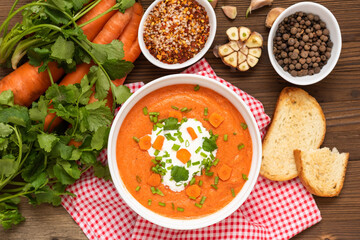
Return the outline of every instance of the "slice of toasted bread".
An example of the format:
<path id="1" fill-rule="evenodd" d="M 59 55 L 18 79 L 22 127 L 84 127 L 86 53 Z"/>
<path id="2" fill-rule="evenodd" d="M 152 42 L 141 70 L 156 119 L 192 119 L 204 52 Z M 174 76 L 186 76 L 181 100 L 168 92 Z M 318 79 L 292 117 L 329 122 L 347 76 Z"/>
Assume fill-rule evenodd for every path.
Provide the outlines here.
<path id="1" fill-rule="evenodd" d="M 263 142 L 263 147 L 262 162 L 260 174 L 271 180 L 280 181 L 289 180 L 298 176 L 293 152 L 295 149 L 306 150 L 319 148 L 322 143 L 325 136 L 326 128 L 326 124 L 325 117 L 321 108 L 316 99 L 303 90 L 295 87 L 286 87 L 281 92 L 277 102 L 272 122 Z"/>
<path id="2" fill-rule="evenodd" d="M 299 173 L 299 177 L 304 186 L 306 187 L 309 192 L 315 195 L 323 197 L 329 197 L 338 196 L 343 186 L 349 155 L 349 153 L 339 153 L 335 147 L 332 151 L 328 148 L 323 148 L 321 149 L 302 151 L 298 150 L 294 150 L 294 154 L 297 168 Z"/>

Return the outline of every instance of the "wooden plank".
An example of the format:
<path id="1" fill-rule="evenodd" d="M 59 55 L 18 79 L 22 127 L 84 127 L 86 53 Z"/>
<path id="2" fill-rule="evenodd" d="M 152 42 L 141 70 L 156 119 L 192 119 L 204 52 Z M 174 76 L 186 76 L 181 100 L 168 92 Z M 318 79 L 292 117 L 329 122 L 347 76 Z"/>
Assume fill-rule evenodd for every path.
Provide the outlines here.
<path id="1" fill-rule="evenodd" d="M 315 198 L 322 215 L 323 219 L 320 223 L 294 237 L 294 239 L 359 239 L 360 233 L 360 191 L 358 185 L 360 181 L 360 153 L 358 149 L 360 145 L 360 27 L 356 20 L 359 19 L 360 11 L 359 1 L 345 0 L 318 0 L 317 2 L 330 9 L 338 20 L 342 32 L 343 44 L 341 56 L 337 65 L 332 73 L 320 83 L 302 88 L 307 91 L 318 100 L 324 111 L 327 121 L 327 132 L 323 146 L 332 147 L 336 146 L 340 151 L 350 152 L 350 158 L 344 188 L 340 196 L 335 198 Z M 217 34 L 213 46 L 227 42 L 225 32 L 228 27 L 245 25 L 258 32 L 264 36 L 265 44 L 263 54 L 258 64 L 253 70 L 243 73 L 230 71 L 219 59 L 215 58 L 210 50 L 205 56 L 218 75 L 257 98 L 263 103 L 266 112 L 271 116 L 273 112 L 278 95 L 283 87 L 291 85 L 279 77 L 270 64 L 266 47 L 267 35 L 269 30 L 263 25 L 269 8 L 268 6 L 253 12 L 247 20 L 244 15 L 250 1 L 225 0 L 227 1 L 219 1 L 218 6 L 215 10 L 218 20 Z M 35 208 L 24 201 L 21 204 L 21 210 L 27 219 L 27 221 L 12 229 L 7 231 L 0 229 L 0 239 L 54 239 L 86 239 L 86 237 L 78 226 L 61 206 L 56 208 L 48 205 L 42 205 Z M 156 68 L 147 61 L 143 55 L 136 61 L 134 71 L 127 77 L 127 82 L 133 82 L 142 81 L 146 83 L 158 77 L 181 72 L 181 70 L 172 71 Z M 238 7 L 238 17 L 233 21 L 227 20 L 220 7 L 224 5 L 233 5 Z M 0 5 L 0 23 L 4 20 L 14 0 L 1 0 Z M 290 0 L 278 0 L 273 3 L 273 7 L 287 7 L 300 1 Z M 0 79 L 12 70 L 0 68 Z M 151 4 L 151 0 L 142 1 L 145 8 Z M 20 0 L 19 4 L 31 2 L 30 0 Z M 16 21 L 22 19 L 18 17 Z"/>

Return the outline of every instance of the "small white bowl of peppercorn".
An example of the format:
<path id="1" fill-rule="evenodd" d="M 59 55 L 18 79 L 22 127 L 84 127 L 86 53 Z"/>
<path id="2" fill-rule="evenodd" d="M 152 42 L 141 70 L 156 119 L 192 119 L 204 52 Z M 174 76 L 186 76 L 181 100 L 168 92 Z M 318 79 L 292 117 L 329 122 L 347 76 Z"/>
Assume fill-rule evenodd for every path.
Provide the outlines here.
<path id="1" fill-rule="evenodd" d="M 268 39 L 268 51 L 271 64 L 279 75 L 287 81 L 297 85 L 308 85 L 316 83 L 320 81 L 330 74 L 339 59 L 342 45 L 341 32 L 337 21 L 333 14 L 325 7 L 319 4 L 311 2 L 301 2 L 291 6 L 281 13 L 274 23 L 270 31 Z"/>
<path id="2" fill-rule="evenodd" d="M 149 61 L 156 66 L 165 69 L 180 69 L 192 65 L 202 58 L 211 46 L 216 33 L 216 15 L 208 0 L 155 0 L 148 8 L 144 14 L 139 27 L 138 34 L 138 41 L 142 52 Z"/>

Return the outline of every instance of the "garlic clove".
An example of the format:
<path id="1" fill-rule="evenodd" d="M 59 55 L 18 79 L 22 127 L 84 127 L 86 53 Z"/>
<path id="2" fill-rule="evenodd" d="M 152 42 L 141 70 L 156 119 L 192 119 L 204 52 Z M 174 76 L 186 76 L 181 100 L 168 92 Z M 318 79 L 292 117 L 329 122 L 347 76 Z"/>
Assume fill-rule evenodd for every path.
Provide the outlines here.
<path id="1" fill-rule="evenodd" d="M 249 55 L 251 55 L 257 58 L 260 58 L 262 52 L 261 48 L 250 48 L 249 51 Z"/>
<path id="2" fill-rule="evenodd" d="M 237 68 L 241 71 L 245 71 L 249 70 L 250 67 L 249 66 L 247 62 L 245 60 L 244 62 L 240 64 Z"/>
<path id="3" fill-rule="evenodd" d="M 248 39 L 251 33 L 251 30 L 249 28 L 245 27 L 240 27 L 239 30 L 239 36 L 240 40 L 244 42 L 245 41 Z"/>
<path id="4" fill-rule="evenodd" d="M 218 48 L 218 52 L 221 57 L 227 56 L 228 55 L 234 52 L 234 50 L 228 45 L 230 44 L 226 44 L 224 45 L 223 45 Z"/>
<path id="5" fill-rule="evenodd" d="M 246 55 L 241 52 L 238 52 L 238 64 L 240 64 L 245 61 L 246 61 L 247 58 Z"/>
<path id="6" fill-rule="evenodd" d="M 238 41 L 239 39 L 238 28 L 236 27 L 232 27 L 228 29 L 227 29 L 226 33 L 230 41 L 235 40 L 233 41 Z"/>
<path id="7" fill-rule="evenodd" d="M 222 6 L 222 9 L 224 13 L 227 17 L 231 19 L 235 19 L 237 15 L 237 8 L 234 6 Z"/>
<path id="8" fill-rule="evenodd" d="M 255 32 L 254 31 L 246 41 L 245 43 L 247 47 L 251 48 L 258 47 L 262 47 L 263 43 L 263 39 L 261 35 L 259 33 Z"/>
<path id="9" fill-rule="evenodd" d="M 280 8 L 275 8 L 271 9 L 267 15 L 266 19 L 265 24 L 266 27 L 271 28 L 273 24 L 277 18 L 285 9 L 286 8 L 282 8 L 278 7 Z"/>
<path id="10" fill-rule="evenodd" d="M 223 62 L 227 65 L 235 68 L 237 67 L 237 52 L 233 52 L 233 53 L 223 58 Z"/>
<path id="11" fill-rule="evenodd" d="M 247 58 L 247 62 L 250 67 L 253 67 L 258 63 L 259 59 L 251 55 L 248 55 Z"/>
<path id="12" fill-rule="evenodd" d="M 246 18 L 247 18 L 249 14 L 250 14 L 252 10 L 255 10 L 265 6 L 270 6 L 272 4 L 273 0 L 251 0 L 250 6 L 248 8 L 246 12 Z"/>
<path id="13" fill-rule="evenodd" d="M 240 50 L 243 54 L 248 55 L 249 53 L 249 48 L 245 45 L 243 45 Z"/>
<path id="14" fill-rule="evenodd" d="M 231 41 L 230 40 L 229 45 L 234 51 L 239 51 L 240 50 L 240 46 L 238 42 L 239 41 Z"/>

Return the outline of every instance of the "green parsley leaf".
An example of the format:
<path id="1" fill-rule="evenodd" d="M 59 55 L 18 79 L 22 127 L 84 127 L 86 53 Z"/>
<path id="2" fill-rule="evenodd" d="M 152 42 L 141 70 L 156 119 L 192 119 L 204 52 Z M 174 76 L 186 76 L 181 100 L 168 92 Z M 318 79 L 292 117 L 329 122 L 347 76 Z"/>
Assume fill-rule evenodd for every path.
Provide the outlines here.
<path id="1" fill-rule="evenodd" d="M 46 47 L 42 48 L 37 47 L 33 48 L 30 48 L 27 53 L 29 59 L 29 63 L 34 66 L 40 66 L 44 61 L 48 59 L 51 53 L 51 50 L 48 48 Z"/>
<path id="2" fill-rule="evenodd" d="M 0 122 L 0 137 L 6 137 L 12 133 L 13 131 L 13 129 L 9 126 L 11 125 L 5 124 Z"/>
<path id="3" fill-rule="evenodd" d="M 20 106 L 16 105 L 18 106 L 15 106 L 3 109 L 0 109 L 0 122 L 5 123 L 11 123 L 25 127 L 29 124 L 30 124 L 30 120 L 28 110 L 26 107 Z"/>
<path id="4" fill-rule="evenodd" d="M 188 179 L 189 175 L 189 171 L 183 167 L 178 166 L 174 166 L 171 170 L 171 175 L 173 179 L 175 182 L 186 181 Z"/>
<path id="5" fill-rule="evenodd" d="M 3 227 L 4 229 L 8 229 L 12 227 L 14 225 L 16 225 L 25 220 L 25 219 L 21 214 L 16 206 L 5 204 L 7 203 L 3 202 L 1 203 L 0 204 L 0 223 Z"/>
<path id="6" fill-rule="evenodd" d="M 125 102 L 132 94 L 127 86 L 122 85 L 118 86 L 115 86 L 112 82 L 110 83 L 111 87 L 112 93 L 115 97 L 116 102 L 117 104 L 121 104 Z"/>
<path id="7" fill-rule="evenodd" d="M 167 130 L 175 130 L 179 129 L 180 125 L 179 123 L 178 125 L 178 119 L 176 118 L 171 117 L 166 119 L 165 118 L 164 124 L 164 128 L 162 129 Z"/>
<path id="8" fill-rule="evenodd" d="M 13 155 L 4 155 L 6 156 L 2 156 L 2 157 L 0 160 L 0 176 L 3 176 L 8 177 L 15 173 L 17 173 L 16 172 L 18 168 L 18 163 Z"/>
<path id="9" fill-rule="evenodd" d="M 91 145 L 92 149 L 99 150 L 103 149 L 105 146 L 106 145 L 108 136 L 110 129 L 107 127 L 101 126 L 103 127 L 98 128 L 95 132 L 93 136 L 91 141 Z"/>
<path id="10" fill-rule="evenodd" d="M 60 139 L 53 134 L 42 133 L 37 136 L 37 139 L 41 148 L 45 150 L 46 152 L 50 152 L 51 150 L 54 146 L 59 140 Z"/>
<path id="11" fill-rule="evenodd" d="M 14 95 L 12 91 L 11 90 L 7 90 L 0 93 L 0 105 L 2 105 L 13 106 L 14 104 Z"/>
<path id="12" fill-rule="evenodd" d="M 134 5 L 135 1 L 135 0 L 118 0 L 116 1 L 121 3 L 121 6 L 119 10 L 124 13 L 126 9 L 127 9 Z"/>
<path id="13" fill-rule="evenodd" d="M 74 42 L 65 40 L 62 36 L 59 36 L 51 48 L 51 57 L 58 61 L 59 62 L 67 62 L 65 63 L 70 64 L 73 62 L 73 58 L 75 50 L 75 47 Z"/>
<path id="14" fill-rule="evenodd" d="M 210 138 L 204 137 L 204 141 L 202 145 L 203 150 L 209 152 L 211 152 L 217 149 L 218 147 L 216 143 L 216 138 L 213 134 Z"/>

